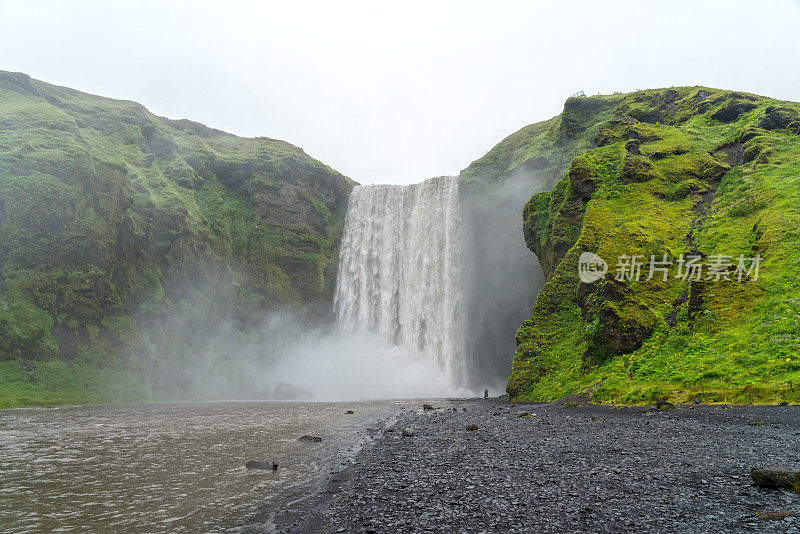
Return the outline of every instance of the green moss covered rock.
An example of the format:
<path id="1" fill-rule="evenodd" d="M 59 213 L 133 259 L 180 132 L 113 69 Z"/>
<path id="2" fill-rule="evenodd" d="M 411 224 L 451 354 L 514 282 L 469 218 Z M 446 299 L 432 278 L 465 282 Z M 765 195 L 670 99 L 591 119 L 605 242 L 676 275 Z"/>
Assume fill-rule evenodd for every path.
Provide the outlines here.
<path id="1" fill-rule="evenodd" d="M 186 120 L 172 120 L 155 116 L 137 103 L 99 97 L 41 82 L 19 73 L 0 72 L 0 362 L 7 362 L 3 377 L 18 384 L 37 377 L 15 397 L 0 379 L 0 406 L 37 403 L 37 395 L 53 388 L 71 389 L 73 401 L 107 400 L 108 392 L 92 385 L 103 369 L 124 377 L 132 389 L 126 398 L 144 398 L 149 387 L 145 382 L 168 367 L 192 364 L 192 354 L 203 336 L 193 335 L 208 318 L 238 310 L 233 328 L 246 332 L 249 319 L 277 306 L 313 308 L 330 301 L 334 287 L 338 246 L 349 193 L 354 183 L 287 142 L 264 138 L 245 139 Z M 45 369 L 58 373 L 59 380 L 53 383 Z M 43 370 L 38 374 L 25 371 L 32 365 Z"/>
<path id="2" fill-rule="evenodd" d="M 504 176 L 543 158 L 551 164 L 538 172 L 553 190 L 532 196 L 523 213 L 523 229 L 528 247 L 539 257 L 546 279 L 529 319 L 519 328 L 516 338 L 518 346 L 507 388 L 511 397 L 528 400 L 550 400 L 574 393 L 591 393 L 597 401 L 650 402 L 663 398 L 687 402 L 698 396 L 707 402 L 800 401 L 800 287 L 797 276 L 800 252 L 800 141 L 793 127 L 800 105 L 742 93 L 699 87 L 681 87 L 592 97 L 583 103 L 569 99 L 562 116 L 524 128 L 506 139 L 464 171 L 465 179 Z M 722 255 L 733 263 L 719 269 L 719 276 L 692 281 L 676 277 L 678 261 L 689 255 L 699 255 L 705 265 Z M 581 283 L 578 274 L 579 257 L 585 252 L 596 254 L 609 264 L 609 277 L 591 285 Z M 615 279 L 621 256 L 638 256 L 643 262 L 641 278 Z M 737 258 L 761 257 L 759 278 L 735 276 Z M 672 263 L 665 279 L 659 271 L 648 279 L 650 257 Z"/>

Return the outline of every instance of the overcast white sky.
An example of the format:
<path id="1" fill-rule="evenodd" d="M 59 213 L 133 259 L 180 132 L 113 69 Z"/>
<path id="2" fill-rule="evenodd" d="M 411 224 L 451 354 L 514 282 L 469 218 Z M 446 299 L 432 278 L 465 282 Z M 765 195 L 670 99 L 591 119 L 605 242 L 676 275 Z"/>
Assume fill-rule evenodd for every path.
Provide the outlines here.
<path id="1" fill-rule="evenodd" d="M 374 1 L 265 2 L 0 0 L 0 70 L 22 71 L 38 79 L 101 95 L 138 101 L 157 114 L 173 118 L 186 118 L 241 135 L 284 139 L 361 183 L 409 183 L 437 175 L 456 173 L 521 126 L 557 115 L 569 94 L 582 90 L 588 94 L 677 85 L 703 85 L 748 91 L 790 100 L 800 99 L 800 1 L 680 1 L 494 2 Z"/>

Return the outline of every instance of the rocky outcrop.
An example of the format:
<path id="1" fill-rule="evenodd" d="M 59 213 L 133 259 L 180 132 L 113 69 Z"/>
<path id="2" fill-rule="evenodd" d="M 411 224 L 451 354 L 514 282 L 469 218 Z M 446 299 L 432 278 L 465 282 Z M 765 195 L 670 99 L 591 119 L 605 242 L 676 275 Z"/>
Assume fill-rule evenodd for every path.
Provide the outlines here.
<path id="1" fill-rule="evenodd" d="M 595 400 L 619 399 L 625 402 L 692 401 L 696 396 L 739 402 L 795 396 L 793 348 L 800 340 L 798 326 L 785 330 L 763 326 L 773 334 L 766 337 L 757 325 L 772 324 L 766 303 L 773 297 L 795 302 L 789 285 L 768 298 L 760 280 L 736 275 L 736 258 L 762 257 L 779 276 L 791 276 L 793 252 L 800 242 L 790 228 L 800 223 L 795 208 L 800 201 L 797 160 L 800 142 L 795 132 L 799 105 L 747 94 L 692 86 L 568 100 L 563 115 L 513 134 L 465 171 L 491 175 L 487 167 L 504 154 L 515 154 L 517 165 L 542 157 L 565 161 L 550 190 L 533 196 L 523 211 L 523 231 L 527 245 L 538 257 L 546 278 L 530 317 L 516 332 L 517 349 L 506 390 L 512 397 L 533 401 L 551 400 L 571 393 L 592 394 Z M 600 281 L 581 282 L 579 270 L 584 252 L 600 258 L 608 272 Z M 686 276 L 686 261 L 691 255 L 707 269 L 695 280 Z M 778 366 L 771 354 L 788 354 Z M 748 362 L 746 368 L 725 358 Z M 496 177 L 509 172 L 496 166 Z M 714 268 L 715 260 L 731 262 Z"/>

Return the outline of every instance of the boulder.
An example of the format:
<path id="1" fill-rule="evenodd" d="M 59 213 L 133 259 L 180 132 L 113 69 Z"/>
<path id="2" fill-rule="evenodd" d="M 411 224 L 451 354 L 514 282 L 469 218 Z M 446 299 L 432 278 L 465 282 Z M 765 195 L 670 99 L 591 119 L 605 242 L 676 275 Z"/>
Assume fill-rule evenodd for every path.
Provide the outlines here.
<path id="1" fill-rule="evenodd" d="M 791 517 L 795 515 L 792 511 L 784 510 L 778 511 L 763 511 L 756 514 L 756 517 L 761 520 L 778 521 Z"/>
<path id="2" fill-rule="evenodd" d="M 414 428 L 410 427 L 406 427 L 402 429 L 402 435 L 404 438 L 407 437 L 412 437 L 416 435 L 416 431 Z"/>
<path id="3" fill-rule="evenodd" d="M 751 468 L 751 476 L 757 486 L 764 488 L 777 489 L 786 489 L 800 493 L 800 472 L 781 468 Z"/>
<path id="4" fill-rule="evenodd" d="M 779 108 L 767 107 L 765 116 L 764 116 L 759 119 L 757 126 L 766 130 L 770 130 L 782 128 L 786 128 L 792 123 L 800 119 L 798 112 L 790 108 L 778 107 Z"/>
<path id="5" fill-rule="evenodd" d="M 673 404 L 664 399 L 659 399 L 656 403 L 656 410 L 667 410 L 675 407 Z"/>
<path id="6" fill-rule="evenodd" d="M 742 113 L 750 111 L 756 108 L 756 104 L 733 98 L 730 100 L 711 115 L 711 118 L 726 123 L 731 122 L 739 117 Z"/>
<path id="7" fill-rule="evenodd" d="M 432 405 L 425 403 L 427 404 L 423 404 L 423 410 L 427 411 L 434 410 L 434 408 Z"/>
<path id="8" fill-rule="evenodd" d="M 249 460 L 245 465 L 246 469 L 255 470 L 278 470 L 278 464 L 272 461 L 254 460 Z"/>

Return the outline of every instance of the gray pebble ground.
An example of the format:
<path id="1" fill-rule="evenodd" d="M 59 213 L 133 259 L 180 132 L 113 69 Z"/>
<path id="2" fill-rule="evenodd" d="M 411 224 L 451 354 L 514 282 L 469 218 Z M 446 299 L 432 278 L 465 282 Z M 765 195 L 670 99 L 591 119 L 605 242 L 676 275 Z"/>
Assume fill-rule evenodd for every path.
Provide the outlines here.
<path id="1" fill-rule="evenodd" d="M 766 490 L 754 486 L 748 473 L 753 466 L 800 468 L 800 406 L 678 406 L 668 411 L 649 411 L 644 407 L 621 408 L 590 406 L 571 407 L 563 403 L 513 406 L 498 400 L 438 401 L 433 411 L 405 411 L 396 425 L 357 457 L 353 465 L 334 476 L 318 503 L 300 522 L 284 527 L 295 532 L 397 533 L 402 532 L 440 533 L 633 532 L 763 532 L 800 533 L 800 516 L 771 521 L 757 518 L 760 512 L 788 511 L 800 515 L 800 495 L 783 490 Z M 402 430 L 409 427 L 416 431 L 412 437 L 402 437 Z M 465 431 L 470 424 L 478 425 L 481 430 Z M 531 416 L 517 417 L 519 411 L 529 411 Z"/>

